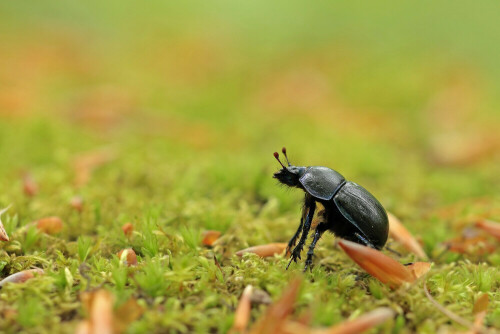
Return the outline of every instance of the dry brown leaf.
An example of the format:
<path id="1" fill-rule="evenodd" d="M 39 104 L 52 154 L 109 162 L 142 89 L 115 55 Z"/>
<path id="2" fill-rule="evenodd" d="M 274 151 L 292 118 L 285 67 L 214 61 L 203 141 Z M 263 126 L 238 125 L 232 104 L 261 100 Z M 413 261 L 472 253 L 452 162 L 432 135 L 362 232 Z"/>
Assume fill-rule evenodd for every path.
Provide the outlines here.
<path id="1" fill-rule="evenodd" d="M 252 253 L 256 254 L 261 257 L 270 257 L 275 255 L 276 254 L 280 254 L 284 252 L 288 244 L 284 243 L 272 243 L 270 244 L 255 246 L 241 250 L 237 252 L 236 251 L 236 255 L 241 256 L 246 253 Z"/>
<path id="2" fill-rule="evenodd" d="M 282 328 L 280 328 L 278 333 L 281 334 L 305 334 L 314 333 L 314 330 L 308 327 L 307 325 L 297 321 L 291 321 L 289 320 L 284 323 Z"/>
<path id="3" fill-rule="evenodd" d="M 24 194 L 30 197 L 31 197 L 35 196 L 38 192 L 38 186 L 31 174 L 27 173 L 23 176 L 23 190 Z"/>
<path id="4" fill-rule="evenodd" d="M 39 268 L 35 268 L 37 269 L 32 269 L 19 272 L 11 275 L 5 278 L 1 281 L 0 282 L 0 287 L 3 287 L 5 284 L 10 283 L 23 283 L 28 280 L 36 276 L 37 275 L 43 275 L 44 271 Z"/>
<path id="5" fill-rule="evenodd" d="M 81 321 L 76 330 L 77 334 L 123 333 L 133 321 L 137 320 L 143 314 L 144 310 L 137 302 L 135 298 L 131 298 L 123 304 L 113 313 L 113 307 L 114 299 L 112 294 L 108 291 L 102 289 L 91 292 L 85 292 L 81 294 L 80 298 L 85 309 L 88 315 L 88 319 Z"/>
<path id="6" fill-rule="evenodd" d="M 474 320 L 473 326 L 469 329 L 468 334 L 477 334 L 482 332 L 483 323 L 485 318 L 487 314 L 487 310 L 489 303 L 489 296 L 486 292 L 479 297 L 474 304 L 473 309 L 473 314 L 475 315 Z"/>
<path id="7" fill-rule="evenodd" d="M 365 314 L 353 320 L 349 320 L 342 323 L 334 326 L 328 329 L 315 330 L 311 333 L 318 334 L 355 334 L 363 332 L 372 328 L 384 322 L 393 317 L 395 313 L 391 308 L 382 307 L 374 310 Z"/>
<path id="8" fill-rule="evenodd" d="M 500 223 L 489 220 L 482 220 L 477 222 L 476 222 L 475 226 L 485 231 L 491 235 L 498 239 L 500 239 Z"/>
<path id="9" fill-rule="evenodd" d="M 51 216 L 53 217 L 48 217 L 40 219 L 36 222 L 36 226 L 38 230 L 44 233 L 50 234 L 50 235 L 59 233 L 62 230 L 63 226 L 63 222 L 60 218 L 56 216 Z"/>
<path id="10" fill-rule="evenodd" d="M 114 328 L 116 333 L 121 333 L 125 332 L 129 325 L 140 317 L 144 312 L 143 307 L 138 304 L 136 298 L 131 298 L 118 308 L 114 313 Z"/>
<path id="11" fill-rule="evenodd" d="M 76 334 L 91 334 L 91 325 L 89 320 L 82 320 L 84 321 L 80 321 L 76 328 L 75 333 Z"/>
<path id="12" fill-rule="evenodd" d="M 475 314 L 486 311 L 488 307 L 489 303 L 489 295 L 486 293 L 484 293 L 478 298 L 474 304 L 473 309 L 473 314 Z"/>
<path id="13" fill-rule="evenodd" d="M 417 279 L 423 276 L 429 271 L 431 267 L 431 263 L 427 262 L 416 262 L 406 265 L 406 269 L 410 271 L 415 278 L 416 279 Z"/>
<path id="14" fill-rule="evenodd" d="M 0 210 L 0 241 L 9 241 L 9 238 L 7 233 L 1 220 L 1 216 L 10 208 L 10 205 L 5 208 Z"/>
<path id="15" fill-rule="evenodd" d="M 219 237 L 220 237 L 221 233 L 220 231 L 207 230 L 209 231 L 204 231 L 203 234 L 202 244 L 206 246 L 212 246 L 215 242 Z"/>
<path id="16" fill-rule="evenodd" d="M 463 233 L 461 236 L 444 242 L 443 245 L 446 246 L 449 251 L 456 253 L 465 254 L 469 254 L 473 253 L 479 255 L 489 254 L 494 252 L 496 248 L 495 244 L 490 243 L 486 237 L 486 236 L 475 233 Z"/>
<path id="17" fill-rule="evenodd" d="M 82 303 L 86 309 L 88 314 L 89 330 L 87 333 L 92 334 L 113 334 L 113 297 L 111 293 L 105 290 L 96 290 L 98 291 L 83 293 L 81 296 Z M 80 325 L 78 329 L 81 329 Z"/>
<path id="18" fill-rule="evenodd" d="M 235 312 L 234 322 L 232 328 L 230 332 L 233 333 L 240 332 L 244 332 L 247 328 L 250 317 L 251 305 L 251 295 L 254 288 L 250 285 L 245 287 Z"/>
<path id="19" fill-rule="evenodd" d="M 134 229 L 133 224 L 129 222 L 130 223 L 126 223 L 122 226 L 122 230 L 125 235 L 129 237 L 130 237 Z"/>
<path id="20" fill-rule="evenodd" d="M 281 297 L 274 304 L 270 305 L 264 314 L 256 324 L 251 329 L 249 333 L 252 334 L 274 334 L 279 333 L 285 326 L 286 320 L 293 310 L 293 306 L 296 300 L 301 283 L 301 279 L 297 278 L 290 282 L 288 286 L 284 291 Z"/>
<path id="21" fill-rule="evenodd" d="M 409 251 L 415 254 L 422 259 L 426 259 L 428 258 L 424 251 L 418 242 L 404 226 L 398 218 L 391 213 L 387 212 L 389 220 L 389 230 L 390 236 L 400 243 Z"/>
<path id="22" fill-rule="evenodd" d="M 120 251 L 119 251 L 117 255 L 121 262 L 122 262 L 128 266 L 133 266 L 137 265 L 137 257 L 135 252 L 132 248 L 128 248 Z"/>
<path id="23" fill-rule="evenodd" d="M 339 240 L 339 244 L 346 253 L 361 267 L 370 274 L 382 282 L 394 288 L 398 287 L 405 282 L 413 282 L 415 279 L 412 273 L 403 266 L 403 265 L 379 251 L 347 240 Z"/>

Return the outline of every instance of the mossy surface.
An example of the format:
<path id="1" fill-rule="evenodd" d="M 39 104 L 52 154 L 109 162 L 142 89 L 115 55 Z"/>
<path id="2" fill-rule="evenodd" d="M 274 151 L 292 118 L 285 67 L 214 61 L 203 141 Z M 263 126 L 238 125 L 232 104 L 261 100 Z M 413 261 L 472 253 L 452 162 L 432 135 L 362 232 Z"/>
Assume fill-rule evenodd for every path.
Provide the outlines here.
<path id="1" fill-rule="evenodd" d="M 8 284 L 0 290 L 0 332 L 51 333 L 72 332 L 86 315 L 79 294 L 99 287 L 111 291 L 116 309 L 132 297 L 146 310 L 128 329 L 128 333 L 226 333 L 231 326 L 238 299 L 246 285 L 252 284 L 276 299 L 293 276 L 305 276 L 294 314 L 312 313 L 312 326 L 329 326 L 383 305 L 393 308 L 398 316 L 375 330 L 385 333 L 404 333 L 466 330 L 436 309 L 427 299 L 421 283 L 393 291 L 362 271 L 335 244 L 334 236 L 326 235 L 318 244 L 313 271 L 302 274 L 303 262 L 284 270 L 288 261 L 282 257 L 262 259 L 254 255 L 236 256 L 235 251 L 254 245 L 289 241 L 299 222 L 302 194 L 277 185 L 271 174 L 279 167 L 271 154 L 285 145 L 294 165 L 327 165 L 368 189 L 418 237 L 434 262 L 426 280 L 434 299 L 450 310 L 471 322 L 473 302 L 484 292 L 491 298 L 485 326 L 500 328 L 500 244 L 491 239 L 496 248 L 491 254 L 444 252 L 442 242 L 461 235 L 463 228 L 482 218 L 500 221 L 499 114 L 498 87 L 498 32 L 496 18 L 498 4 L 491 2 L 475 17 L 473 7 L 461 12 L 466 19 L 457 18 L 445 4 L 429 3 L 431 10 L 393 1 L 391 15 L 374 6 L 362 14 L 347 2 L 337 5 L 279 2 L 282 4 L 216 2 L 213 7 L 204 2 L 133 4 L 91 1 L 93 5 L 50 2 L 29 5 L 16 2 L 0 3 L 0 187 L 0 207 L 13 206 L 1 217 L 11 241 L 0 243 L 0 278 L 33 267 L 44 268 L 45 274 L 21 284 Z M 54 236 L 41 233 L 29 223 L 48 216 L 59 216 L 64 223 L 62 231 Z M 138 266 L 125 267 L 116 254 L 129 246 L 137 253 Z M 201 246 L 202 231 L 219 230 L 222 236 L 214 248 Z M 34 197 L 23 193 L 23 175 L 29 174 L 39 189 Z M 403 264 L 417 260 L 394 241 L 390 246 L 403 254 L 401 258 L 386 252 Z M 100 159 L 85 177 L 82 173 L 82 161 Z M 84 199 L 81 213 L 69 204 L 75 195 Z M 265 311 L 265 305 L 253 307 L 251 324 Z M 135 230 L 128 238 L 120 228 L 130 221 Z"/>

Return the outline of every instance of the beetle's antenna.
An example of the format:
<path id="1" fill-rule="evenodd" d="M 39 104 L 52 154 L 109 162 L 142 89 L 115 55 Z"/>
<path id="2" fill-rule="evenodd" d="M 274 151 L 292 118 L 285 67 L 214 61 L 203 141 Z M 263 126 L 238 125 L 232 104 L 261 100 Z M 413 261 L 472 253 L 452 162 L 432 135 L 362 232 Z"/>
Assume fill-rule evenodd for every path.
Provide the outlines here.
<path id="1" fill-rule="evenodd" d="M 284 146 L 282 149 L 282 152 L 284 155 L 288 164 L 288 166 L 291 166 L 291 162 L 290 164 L 289 160 L 287 156 L 286 149 Z"/>
<path id="2" fill-rule="evenodd" d="M 274 152 L 274 156 L 276 159 L 280 164 L 283 168 L 286 168 L 281 161 L 280 161 L 278 152 Z"/>

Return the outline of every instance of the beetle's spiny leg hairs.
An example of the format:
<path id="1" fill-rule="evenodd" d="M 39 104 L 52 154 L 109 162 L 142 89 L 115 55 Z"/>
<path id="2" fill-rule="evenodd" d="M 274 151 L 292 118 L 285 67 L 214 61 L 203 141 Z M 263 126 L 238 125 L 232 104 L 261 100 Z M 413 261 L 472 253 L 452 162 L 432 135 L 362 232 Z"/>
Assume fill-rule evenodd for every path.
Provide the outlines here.
<path id="1" fill-rule="evenodd" d="M 376 247 L 364 237 L 360 235 L 360 234 L 356 232 L 357 233 L 354 233 L 357 238 L 365 244 L 365 245 L 374 249 L 376 249 Z"/>
<path id="2" fill-rule="evenodd" d="M 307 239 L 308 234 L 311 226 L 312 220 L 313 219 L 316 207 L 316 203 L 314 199 L 310 196 L 306 196 L 305 203 L 305 209 L 309 209 L 304 223 L 301 238 L 298 244 L 294 249 L 291 254 L 292 260 L 296 261 L 296 258 L 301 259 L 300 254 L 302 250 Z"/>
<path id="3" fill-rule="evenodd" d="M 283 147 L 282 149 L 282 153 L 283 153 L 286 159 L 288 166 L 291 166 L 291 164 L 287 156 L 287 154 L 286 147 Z"/>
<path id="4" fill-rule="evenodd" d="M 280 161 L 278 152 L 274 152 L 274 154 L 273 154 L 276 159 L 280 164 L 283 168 L 286 168 L 281 161 Z"/>
<path id="5" fill-rule="evenodd" d="M 314 255 L 314 250 L 317 242 L 321 237 L 325 231 L 324 223 L 319 223 L 315 231 L 314 237 L 312 242 L 311 243 L 309 249 L 307 253 L 307 257 L 305 263 L 304 271 L 305 273 L 308 267 L 312 270 L 312 259 Z"/>

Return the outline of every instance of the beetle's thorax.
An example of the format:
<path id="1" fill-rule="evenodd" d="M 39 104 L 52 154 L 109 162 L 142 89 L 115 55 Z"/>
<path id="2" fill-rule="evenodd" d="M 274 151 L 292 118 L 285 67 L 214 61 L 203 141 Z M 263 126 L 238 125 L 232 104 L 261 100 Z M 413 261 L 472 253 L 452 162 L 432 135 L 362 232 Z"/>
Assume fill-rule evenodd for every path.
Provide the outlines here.
<path id="1" fill-rule="evenodd" d="M 306 167 L 300 166 L 295 166 L 291 166 L 285 167 L 276 172 L 273 177 L 277 179 L 281 183 L 288 186 L 292 187 L 296 187 L 303 188 L 299 180 L 304 174 L 306 170 Z"/>

